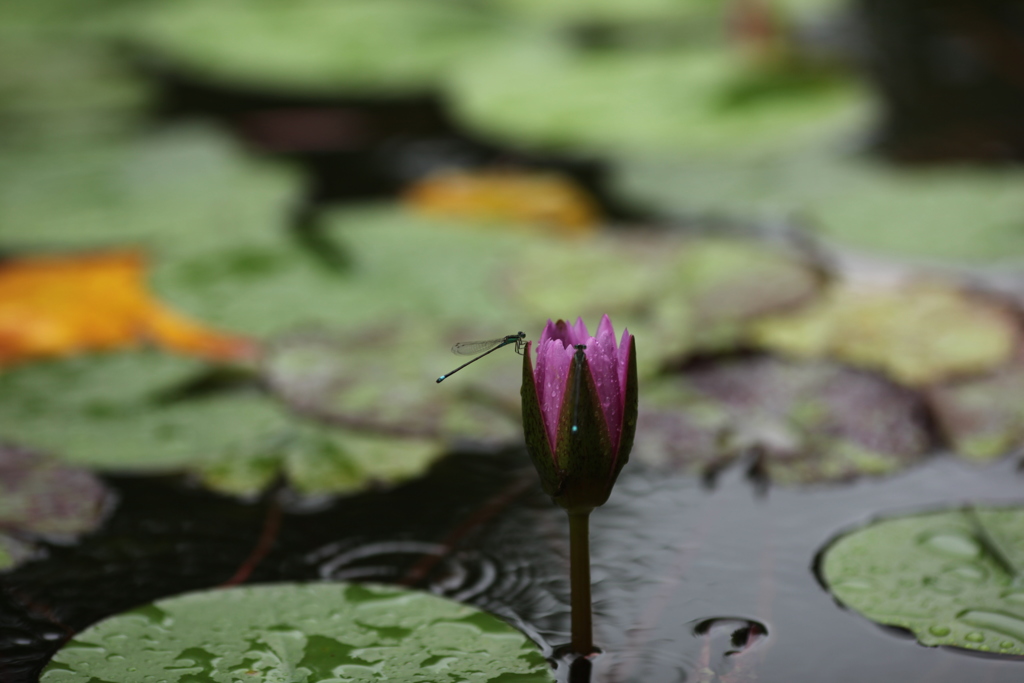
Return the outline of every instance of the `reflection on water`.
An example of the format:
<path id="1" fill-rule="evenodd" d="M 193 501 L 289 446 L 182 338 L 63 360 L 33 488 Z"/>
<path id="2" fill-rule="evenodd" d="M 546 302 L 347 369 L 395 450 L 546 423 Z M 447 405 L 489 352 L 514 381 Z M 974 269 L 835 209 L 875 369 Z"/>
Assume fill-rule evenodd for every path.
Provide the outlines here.
<path id="1" fill-rule="evenodd" d="M 409 585 L 475 605 L 509 620 L 541 644 L 563 682 L 589 679 L 602 683 L 831 681 L 1017 682 L 1024 673 L 1022 662 L 967 656 L 955 650 L 928 648 L 898 637 L 837 605 L 818 583 L 813 568 L 816 553 L 836 535 L 876 516 L 964 502 L 1008 502 L 1020 499 L 1021 478 L 1010 461 L 980 468 L 941 458 L 896 477 L 841 486 L 794 489 L 775 488 L 759 497 L 737 469 L 725 472 L 711 491 L 692 478 L 652 471 L 634 463 L 626 468 L 609 503 L 592 515 L 595 638 L 603 653 L 583 662 L 561 657 L 558 647 L 568 641 L 568 540 L 564 514 L 540 492 L 525 454 L 515 451 L 497 455 L 457 454 L 438 464 L 426 478 L 389 491 L 367 493 L 316 506 L 286 505 L 273 547 L 252 570 L 248 582 L 340 579 Z M 191 489 L 174 479 L 112 478 L 122 502 L 105 529 L 75 547 L 49 547 L 48 557 L 5 576 L 0 583 L 0 681 L 30 683 L 53 651 L 74 632 L 103 617 L 171 594 L 223 584 L 248 559 L 265 528 L 271 501 L 243 504 Z M 922 538 L 941 552 L 959 556 L 973 552 L 960 538 Z M 1001 614 L 964 614 L 964 619 L 991 623 Z"/>

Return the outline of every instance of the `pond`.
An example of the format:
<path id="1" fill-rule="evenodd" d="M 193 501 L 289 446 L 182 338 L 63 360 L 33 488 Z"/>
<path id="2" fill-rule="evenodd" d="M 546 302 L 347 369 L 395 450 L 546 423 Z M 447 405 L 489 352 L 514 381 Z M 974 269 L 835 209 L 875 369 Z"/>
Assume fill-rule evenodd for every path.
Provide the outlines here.
<path id="1" fill-rule="evenodd" d="M 646 3 L 584 11 L 570 3 L 354 1 L 340 8 L 315 0 L 252 9 L 237 1 L 130 4 L 106 0 L 87 11 L 49 0 L 37 9 L 7 9 L 8 66 L 0 68 L 0 220 L 0 361 L 0 682 L 109 682 L 79 662 L 121 662 L 123 638 L 96 645 L 105 618 L 149 616 L 157 631 L 189 600 L 219 630 L 218 595 L 268 585 L 346 586 L 353 603 L 387 603 L 400 588 L 438 596 L 400 625 L 358 619 L 390 646 L 410 634 L 429 640 L 449 626 L 479 628 L 478 659 L 491 647 L 515 650 L 534 669 L 471 669 L 465 680 L 602 682 L 1019 681 L 1024 668 L 1024 533 L 1021 526 L 1024 425 L 1024 195 L 1020 190 L 1016 87 L 984 77 L 993 64 L 969 50 L 942 54 L 965 80 L 922 79 L 918 96 L 944 114 L 903 106 L 899 84 L 914 76 L 880 47 L 868 71 L 875 99 L 856 84 L 851 22 L 907 30 L 887 9 L 825 2 Z M 522 446 L 520 342 L 538 340 L 544 320 L 581 316 L 592 327 L 604 313 L 636 335 L 640 398 L 636 445 L 608 501 L 590 516 L 594 640 L 599 652 L 589 659 L 570 654 L 570 530 Z M 386 656 L 327 636 L 275 623 L 233 674 L 245 680 L 383 680 Z M 213 647 L 192 647 L 151 680 L 221 680 Z M 500 337 L 515 340 L 443 383 L 436 377 L 465 361 L 446 352 L 456 341 Z M 437 645 L 400 680 L 455 680 L 456 646 Z M 995 34 L 952 30 L 930 16 L 926 33 L 985 43 Z M 464 605 L 485 611 L 526 636 L 517 640 Z M 968 158 L 1002 166 L 910 165 Z M 980 104 L 945 111 L 971 92 Z"/>

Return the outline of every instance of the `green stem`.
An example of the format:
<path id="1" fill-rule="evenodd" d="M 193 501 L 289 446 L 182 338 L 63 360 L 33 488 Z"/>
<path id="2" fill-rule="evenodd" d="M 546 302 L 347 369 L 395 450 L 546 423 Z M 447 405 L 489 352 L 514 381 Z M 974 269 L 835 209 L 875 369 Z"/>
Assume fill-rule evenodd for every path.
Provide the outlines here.
<path id="1" fill-rule="evenodd" d="M 592 629 L 592 611 L 589 542 L 589 519 L 590 511 L 582 512 L 569 512 L 570 542 L 571 615 L 571 650 L 579 655 L 588 656 L 594 652 Z"/>

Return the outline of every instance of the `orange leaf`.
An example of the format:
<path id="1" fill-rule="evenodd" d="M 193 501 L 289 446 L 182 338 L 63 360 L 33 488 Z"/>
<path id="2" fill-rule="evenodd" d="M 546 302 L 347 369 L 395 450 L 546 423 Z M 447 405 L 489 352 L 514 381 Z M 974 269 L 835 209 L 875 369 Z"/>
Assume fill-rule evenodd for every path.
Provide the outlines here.
<path id="1" fill-rule="evenodd" d="M 455 171 L 435 174 L 417 183 L 407 190 L 404 197 L 405 202 L 422 213 L 449 217 L 517 222 L 544 226 L 562 235 L 584 235 L 593 232 L 600 219 L 598 209 L 589 195 L 570 180 L 555 173 L 530 173 L 511 171 L 484 171 L 473 173 Z"/>
<path id="2" fill-rule="evenodd" d="M 146 260 L 139 252 L 118 251 L 82 255 L 35 257 L 13 260 L 0 265 L 0 365 L 41 357 L 67 355 L 83 351 L 118 349 L 151 342 L 171 350 L 217 360 L 239 360 L 252 357 L 256 345 L 250 340 L 209 330 L 180 316 L 164 306 L 147 291 L 144 281 Z"/>

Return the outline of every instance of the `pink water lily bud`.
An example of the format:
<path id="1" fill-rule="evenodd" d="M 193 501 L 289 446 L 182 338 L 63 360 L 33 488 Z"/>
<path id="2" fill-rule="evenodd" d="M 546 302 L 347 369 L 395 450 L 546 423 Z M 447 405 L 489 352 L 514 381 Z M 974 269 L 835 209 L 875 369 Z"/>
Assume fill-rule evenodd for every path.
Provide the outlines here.
<path id="1" fill-rule="evenodd" d="M 527 343 L 524 358 L 522 397 L 524 429 L 528 449 L 547 493 L 560 505 L 570 511 L 588 511 L 604 503 L 631 450 L 636 426 L 638 397 L 635 340 L 626 329 L 617 344 L 612 324 L 607 315 L 602 318 L 595 336 L 590 335 L 581 318 L 572 326 L 560 320 L 555 324 L 549 320 L 534 348 L 532 342 Z M 531 356 L 536 350 L 536 365 Z"/>

